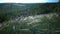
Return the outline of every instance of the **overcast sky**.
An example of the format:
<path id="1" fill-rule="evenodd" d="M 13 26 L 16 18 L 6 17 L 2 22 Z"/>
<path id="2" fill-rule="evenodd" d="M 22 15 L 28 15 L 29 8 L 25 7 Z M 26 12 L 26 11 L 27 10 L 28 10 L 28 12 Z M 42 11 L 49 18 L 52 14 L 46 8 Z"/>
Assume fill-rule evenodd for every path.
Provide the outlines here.
<path id="1" fill-rule="evenodd" d="M 15 3 L 41 3 L 52 2 L 58 2 L 60 0 L 0 0 L 0 3 L 12 3 L 10 2 Z"/>

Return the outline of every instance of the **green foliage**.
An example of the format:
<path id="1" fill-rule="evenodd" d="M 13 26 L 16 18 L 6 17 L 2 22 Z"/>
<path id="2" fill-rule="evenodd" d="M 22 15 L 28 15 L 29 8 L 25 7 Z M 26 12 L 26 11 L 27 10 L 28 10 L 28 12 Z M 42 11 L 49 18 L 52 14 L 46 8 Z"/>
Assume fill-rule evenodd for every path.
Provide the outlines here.
<path id="1" fill-rule="evenodd" d="M 47 30 L 50 30 L 49 32 L 51 32 L 51 30 L 53 30 L 54 29 L 55 30 L 56 28 L 60 28 L 59 24 L 60 25 L 60 16 L 57 15 L 53 13 L 60 12 L 59 10 L 60 8 L 59 7 L 60 4 L 58 3 L 57 4 L 49 4 L 48 2 L 47 4 L 42 4 L 42 5 L 38 4 L 37 5 L 35 4 L 35 5 L 33 5 L 31 4 L 31 6 L 28 5 L 29 6 L 29 8 L 26 8 L 26 6 L 24 7 L 24 6 L 19 6 L 19 7 L 15 6 L 14 5 L 10 6 L 10 3 L 9 6 L 6 6 L 4 7 L 4 5 L 0 8 L 0 18 L 3 18 L 6 22 L 4 22 L 3 26 L 4 25 L 3 28 L 0 30 L 0 34 L 32 34 L 34 31 L 39 31 L 40 32 L 40 31 L 43 31 L 47 33 Z M 16 21 L 16 20 L 12 20 L 10 21 L 10 19 L 15 18 L 19 15 L 19 17 L 23 15 L 21 15 L 21 12 L 22 14 L 27 13 L 28 14 L 28 16 L 26 15 L 27 17 L 21 17 L 22 18 Z M 47 13 L 52 13 L 53 16 L 52 16 L 48 14 L 49 16 L 48 17 L 44 15 L 44 12 L 46 15 Z M 29 30 L 22 30 L 22 29 L 29 29 Z M 44 17 L 40 18 L 41 15 Z M 33 23 L 28 25 L 28 23 Z M 40 22 L 40 19 L 42 22 Z M 46 29 L 46 30 L 43 30 L 43 29 Z M 31 15 L 31 17 L 29 17 Z M 35 15 L 34 17 L 33 15 Z M 26 20 L 24 20 L 25 18 Z M 1 9 L 2 8 L 2 10 Z M 36 20 L 38 20 L 36 21 Z M 39 33 L 39 34 L 41 34 Z M 54 15 L 53 14 L 54 14 Z M 33 16 L 33 17 L 32 16 Z M 32 17 L 32 18 L 31 18 Z M 27 18 L 27 19 L 26 18 Z M 49 34 L 49 33 L 48 34 Z"/>

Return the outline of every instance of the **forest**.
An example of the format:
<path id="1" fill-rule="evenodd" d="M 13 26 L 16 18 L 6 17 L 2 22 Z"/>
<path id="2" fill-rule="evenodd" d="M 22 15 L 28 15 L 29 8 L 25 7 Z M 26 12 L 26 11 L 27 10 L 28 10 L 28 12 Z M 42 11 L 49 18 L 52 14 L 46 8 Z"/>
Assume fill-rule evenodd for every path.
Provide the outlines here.
<path id="1" fill-rule="evenodd" d="M 60 3 L 24 3 L 26 4 L 22 3 L 0 3 L 0 34 L 60 34 Z"/>

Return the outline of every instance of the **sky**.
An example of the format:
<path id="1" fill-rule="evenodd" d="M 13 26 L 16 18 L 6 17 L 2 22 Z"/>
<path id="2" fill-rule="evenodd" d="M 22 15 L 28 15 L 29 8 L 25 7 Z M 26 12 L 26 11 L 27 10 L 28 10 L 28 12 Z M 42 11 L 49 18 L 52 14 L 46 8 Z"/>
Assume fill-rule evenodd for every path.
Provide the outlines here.
<path id="1" fill-rule="evenodd" d="M 52 2 L 58 2 L 60 0 L 0 0 L 0 3 L 41 3 Z"/>

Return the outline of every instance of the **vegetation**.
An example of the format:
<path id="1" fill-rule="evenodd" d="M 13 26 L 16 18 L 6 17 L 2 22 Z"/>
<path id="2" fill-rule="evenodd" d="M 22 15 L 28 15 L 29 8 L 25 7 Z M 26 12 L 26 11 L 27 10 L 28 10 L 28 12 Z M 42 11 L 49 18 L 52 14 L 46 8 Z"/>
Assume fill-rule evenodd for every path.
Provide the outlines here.
<path id="1" fill-rule="evenodd" d="M 60 3 L 48 3 L 44 4 L 46 3 L 36 4 L 17 4 L 11 3 L 13 4 L 10 3 L 6 4 L 2 3 L 4 4 L 0 4 L 0 34 L 58 34 L 56 33 L 60 34 L 59 31 L 57 33 L 56 31 L 60 29 L 60 20 L 59 22 L 60 18 L 60 10 L 59 12 L 60 6 L 59 8 L 60 4 Z"/>

